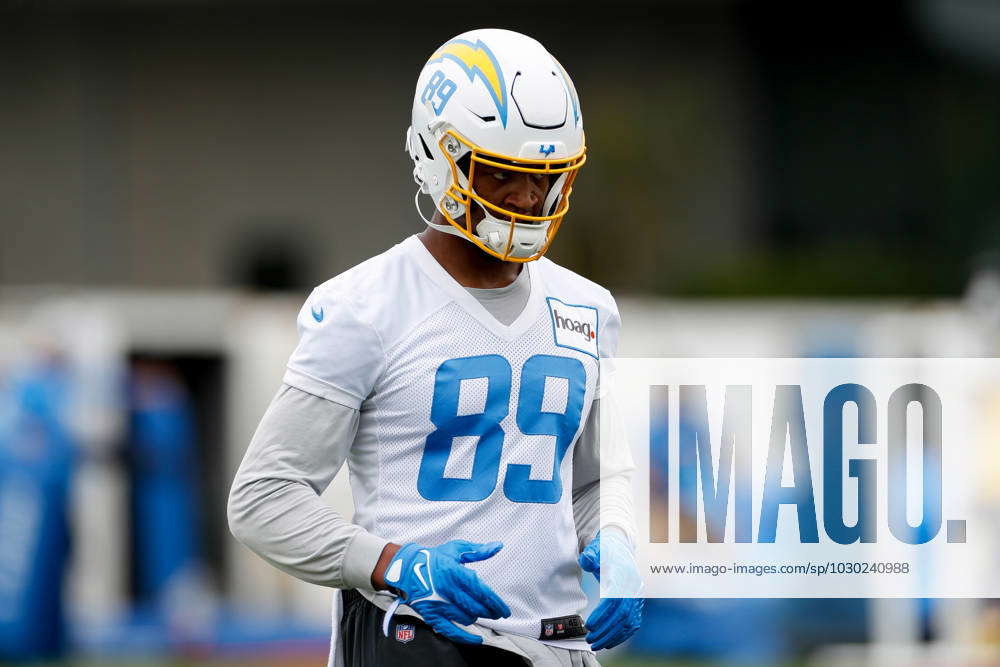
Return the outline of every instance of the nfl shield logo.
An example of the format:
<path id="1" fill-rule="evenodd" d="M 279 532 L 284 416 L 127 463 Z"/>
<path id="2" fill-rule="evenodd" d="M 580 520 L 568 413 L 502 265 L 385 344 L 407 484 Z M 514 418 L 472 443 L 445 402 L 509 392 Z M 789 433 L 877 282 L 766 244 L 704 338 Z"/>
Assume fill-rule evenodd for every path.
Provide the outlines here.
<path id="1" fill-rule="evenodd" d="M 411 624 L 397 624 L 396 627 L 395 636 L 397 641 L 403 643 L 407 643 L 411 641 L 415 638 L 415 626 Z"/>
<path id="2" fill-rule="evenodd" d="M 544 629 L 544 634 L 547 638 L 554 634 L 554 628 L 552 623 L 546 623 Z"/>

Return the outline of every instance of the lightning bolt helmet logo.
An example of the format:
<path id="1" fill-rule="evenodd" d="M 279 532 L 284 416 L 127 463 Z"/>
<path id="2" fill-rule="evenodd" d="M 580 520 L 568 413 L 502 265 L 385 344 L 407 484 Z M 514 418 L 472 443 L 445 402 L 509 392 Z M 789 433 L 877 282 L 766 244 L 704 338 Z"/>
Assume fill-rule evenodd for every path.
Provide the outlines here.
<path id="1" fill-rule="evenodd" d="M 493 53 L 482 40 L 470 41 L 462 39 L 454 39 L 442 45 L 431 57 L 427 63 L 439 62 L 447 59 L 460 65 L 473 83 L 477 77 L 484 83 L 494 102 L 501 122 L 506 128 L 508 104 L 507 89 L 502 70 Z"/>

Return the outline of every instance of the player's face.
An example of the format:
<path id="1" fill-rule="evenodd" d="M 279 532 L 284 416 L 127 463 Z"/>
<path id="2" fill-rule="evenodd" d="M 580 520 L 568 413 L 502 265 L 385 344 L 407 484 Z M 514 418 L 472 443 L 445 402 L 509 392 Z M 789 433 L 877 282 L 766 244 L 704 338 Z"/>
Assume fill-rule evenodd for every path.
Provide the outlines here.
<path id="1" fill-rule="evenodd" d="M 550 186 L 549 174 L 534 174 L 504 169 L 487 165 L 477 164 L 473 180 L 473 187 L 477 194 L 493 204 L 520 214 L 536 216 L 540 215 L 542 206 Z M 482 209 L 476 207 L 480 220 L 482 216 Z"/>

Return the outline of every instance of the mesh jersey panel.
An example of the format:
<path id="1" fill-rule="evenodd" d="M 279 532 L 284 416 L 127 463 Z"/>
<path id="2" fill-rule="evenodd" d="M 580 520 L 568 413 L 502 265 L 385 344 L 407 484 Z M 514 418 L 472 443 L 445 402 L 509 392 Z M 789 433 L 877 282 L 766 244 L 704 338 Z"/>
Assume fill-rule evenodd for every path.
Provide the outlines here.
<path id="1" fill-rule="evenodd" d="M 510 342 L 503 340 L 453 302 L 434 312 L 386 351 L 386 370 L 363 408 L 357 445 L 364 445 L 351 460 L 352 485 L 375 490 L 374 497 L 368 494 L 354 519 L 367 530 L 399 543 L 412 542 L 433 545 L 457 538 L 479 542 L 502 541 L 505 546 L 493 559 L 469 565 L 510 605 L 512 617 L 498 621 L 480 620 L 479 624 L 499 630 L 538 637 L 540 619 L 581 612 L 587 601 L 580 588 L 576 534 L 572 510 L 572 445 L 566 452 L 559 469 L 563 492 L 555 503 L 514 502 L 505 495 L 504 482 L 508 464 L 531 464 L 530 479 L 551 479 L 556 436 L 523 435 L 516 422 L 522 367 L 531 356 L 542 354 L 578 359 L 586 371 L 586 387 L 578 436 L 593 401 L 598 369 L 595 358 L 555 345 L 547 306 L 535 304 L 534 322 L 523 334 Z M 500 423 L 504 434 L 496 485 L 485 500 L 427 500 L 418 490 L 418 476 L 428 436 L 436 428 L 430 419 L 437 368 L 448 359 L 497 354 L 507 360 L 512 371 L 508 414 Z M 454 437 L 444 475 L 469 477 L 479 437 Z M 458 414 L 482 413 L 486 403 L 486 379 L 462 380 L 457 407 Z M 542 410 L 561 413 L 567 408 L 567 380 L 549 377 L 544 383 Z"/>

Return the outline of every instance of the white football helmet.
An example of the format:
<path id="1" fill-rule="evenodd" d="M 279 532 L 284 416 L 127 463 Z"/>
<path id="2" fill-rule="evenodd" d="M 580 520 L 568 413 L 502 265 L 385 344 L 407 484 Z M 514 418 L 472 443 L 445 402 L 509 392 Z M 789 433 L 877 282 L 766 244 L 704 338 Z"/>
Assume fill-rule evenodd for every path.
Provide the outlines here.
<path id="1" fill-rule="evenodd" d="M 430 57 L 418 79 L 405 149 L 414 161 L 414 177 L 421 193 L 428 194 L 448 224 L 438 224 L 425 218 L 428 225 L 445 232 L 463 236 L 489 254 L 506 261 L 525 262 L 537 259 L 546 252 L 569 208 L 569 198 L 575 176 L 585 161 L 585 142 L 579 100 L 569 75 L 538 41 L 516 32 L 497 29 L 480 29 L 461 34 L 442 45 Z M 477 163 L 514 171 L 549 175 L 550 186 L 539 216 L 526 215 L 497 206 L 477 194 L 472 186 Z M 479 206 L 485 215 L 473 228 L 473 210 Z"/>

